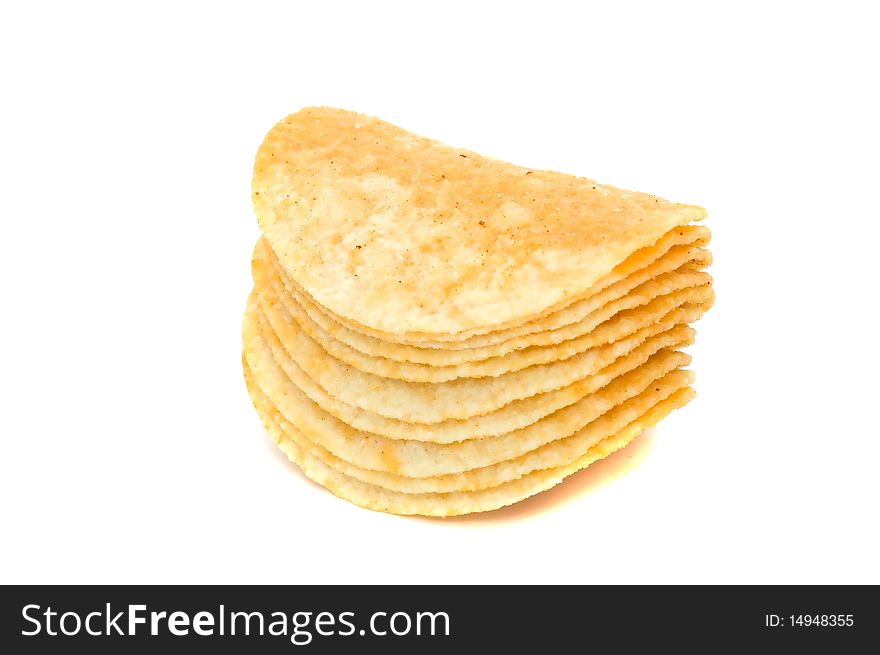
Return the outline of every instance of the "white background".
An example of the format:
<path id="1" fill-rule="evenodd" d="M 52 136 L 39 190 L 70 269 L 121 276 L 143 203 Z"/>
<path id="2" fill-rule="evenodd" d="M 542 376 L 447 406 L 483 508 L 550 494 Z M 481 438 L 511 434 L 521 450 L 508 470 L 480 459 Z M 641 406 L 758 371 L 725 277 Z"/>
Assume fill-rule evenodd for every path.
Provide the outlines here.
<path id="1" fill-rule="evenodd" d="M 879 49 L 870 3 L 736 3 L 724 12 L 707 3 L 502 3 L 254 3 L 235 11 L 210 3 L 147 3 L 139 11 L 122 5 L 6 3 L 0 14 L 0 184 L 0 271 L 3 351 L 0 404 L 1 582 L 11 582 L 590 582 L 880 582 L 877 312 Z M 699 397 L 632 446 L 543 495 L 507 510 L 463 520 L 425 520 L 384 515 L 352 506 L 309 482 L 275 450 L 254 413 L 240 375 L 240 320 L 250 283 L 249 256 L 258 232 L 248 196 L 253 156 L 266 131 L 287 113 L 319 103 L 373 114 L 422 134 L 523 165 L 558 169 L 709 208 L 718 304 L 699 325 L 694 357 Z"/>

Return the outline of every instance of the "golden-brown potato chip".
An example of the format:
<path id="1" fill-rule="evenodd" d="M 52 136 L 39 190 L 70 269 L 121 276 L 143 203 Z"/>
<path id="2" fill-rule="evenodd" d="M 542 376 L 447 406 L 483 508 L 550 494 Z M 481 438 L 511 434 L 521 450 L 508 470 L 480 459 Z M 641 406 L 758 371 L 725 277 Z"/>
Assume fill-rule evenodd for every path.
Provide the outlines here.
<path id="1" fill-rule="evenodd" d="M 434 365 L 446 365 L 500 356 L 517 349 L 535 345 L 551 345 L 579 335 L 592 328 L 584 322 L 589 314 L 608 301 L 621 297 L 637 286 L 662 274 L 680 268 L 699 270 L 711 264 L 711 254 L 701 246 L 709 242 L 709 231 L 703 226 L 684 226 L 673 230 L 650 247 L 637 251 L 594 286 L 589 295 L 535 320 L 513 327 L 454 341 L 439 341 L 421 340 L 416 344 L 401 343 L 386 339 L 379 339 L 359 331 L 356 324 L 334 315 L 316 303 L 284 272 L 275 255 L 263 238 L 259 240 L 255 249 L 255 263 L 274 270 L 290 294 L 303 308 L 315 323 L 349 345 L 371 355 Z"/>
<path id="2" fill-rule="evenodd" d="M 379 338 L 457 340 L 532 321 L 589 293 L 595 283 L 637 250 L 652 245 L 672 229 L 704 218 L 703 208 L 669 202 L 648 194 L 625 191 L 574 176 L 519 167 L 431 141 L 374 118 L 331 108 L 306 108 L 273 126 L 257 153 L 253 181 L 253 205 L 260 227 L 287 274 L 323 307 Z"/>

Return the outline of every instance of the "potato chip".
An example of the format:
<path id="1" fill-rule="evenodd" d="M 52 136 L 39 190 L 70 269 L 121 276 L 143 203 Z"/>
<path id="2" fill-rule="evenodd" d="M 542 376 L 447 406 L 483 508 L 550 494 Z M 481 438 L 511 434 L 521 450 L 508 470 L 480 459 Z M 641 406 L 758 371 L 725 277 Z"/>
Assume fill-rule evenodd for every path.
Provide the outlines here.
<path id="1" fill-rule="evenodd" d="M 431 141 L 374 118 L 331 108 L 309 108 L 287 117 L 272 128 L 257 153 L 253 181 L 253 207 L 263 233 L 287 273 L 319 304 L 377 337 L 456 340 L 528 322 L 590 293 L 595 283 L 637 250 L 653 245 L 670 230 L 704 218 L 703 208 L 669 202 L 648 194 L 625 191 L 573 176 L 519 167 Z"/>

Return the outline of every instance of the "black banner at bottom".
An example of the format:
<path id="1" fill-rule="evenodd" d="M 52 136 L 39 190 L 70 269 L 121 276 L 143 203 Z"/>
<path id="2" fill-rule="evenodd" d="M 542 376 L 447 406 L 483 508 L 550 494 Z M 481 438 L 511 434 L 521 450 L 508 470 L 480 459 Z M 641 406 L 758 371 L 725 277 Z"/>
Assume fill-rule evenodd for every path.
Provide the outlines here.
<path id="1" fill-rule="evenodd" d="M 351 586 L 15 586 L 2 588 L 2 652 L 66 652 L 76 648 L 92 653 L 115 653 L 143 649 L 182 652 L 227 645 L 248 652 L 342 652 L 380 649 L 384 652 L 447 652 L 451 649 L 485 647 L 544 652 L 606 644 L 624 652 L 648 645 L 706 652 L 738 646 L 852 652 L 878 645 L 880 608 L 875 587 L 809 586 L 779 587 L 736 586 L 568 587 L 518 586 L 497 587 Z"/>

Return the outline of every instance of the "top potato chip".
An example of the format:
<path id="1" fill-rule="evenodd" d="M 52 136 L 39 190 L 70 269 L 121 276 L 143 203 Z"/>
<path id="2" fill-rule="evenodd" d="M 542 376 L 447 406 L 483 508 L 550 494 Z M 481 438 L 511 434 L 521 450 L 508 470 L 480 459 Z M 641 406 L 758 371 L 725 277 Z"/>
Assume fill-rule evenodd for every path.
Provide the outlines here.
<path id="1" fill-rule="evenodd" d="M 636 250 L 653 244 L 671 229 L 705 217 L 703 208 L 671 203 L 648 194 L 625 191 L 574 176 L 520 167 L 440 144 L 374 118 L 331 108 L 309 108 L 285 118 L 271 130 L 257 153 L 253 181 L 253 203 L 260 227 L 286 273 L 319 304 L 376 337 L 454 341 L 530 322 L 590 294 L 593 285 Z"/>

